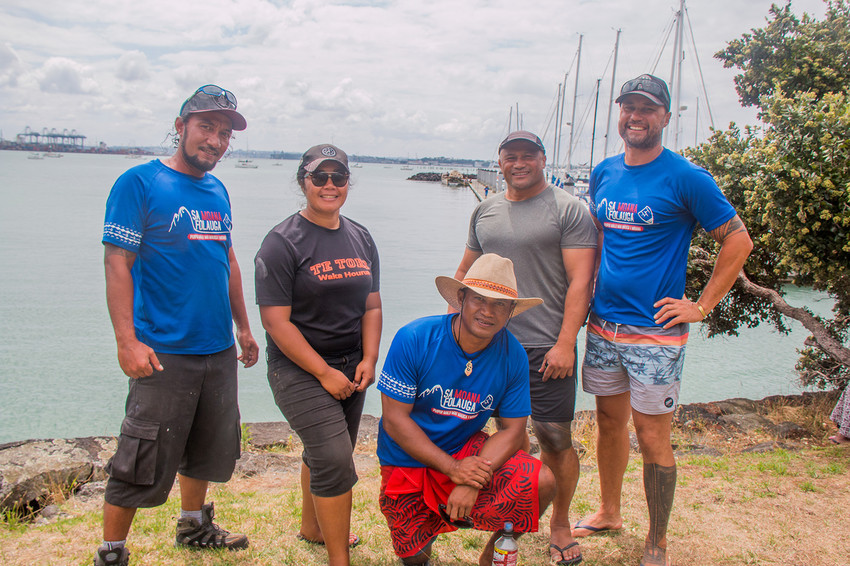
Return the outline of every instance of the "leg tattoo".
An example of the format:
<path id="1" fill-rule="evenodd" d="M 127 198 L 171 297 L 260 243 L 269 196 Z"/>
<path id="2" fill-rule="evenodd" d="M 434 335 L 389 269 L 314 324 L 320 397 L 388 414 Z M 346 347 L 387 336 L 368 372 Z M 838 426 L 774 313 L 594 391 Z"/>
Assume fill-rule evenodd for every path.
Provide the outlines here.
<path id="1" fill-rule="evenodd" d="M 651 464 L 644 464 L 644 483 L 646 498 L 648 505 L 650 522 L 648 539 L 646 544 L 645 559 L 650 557 L 646 557 L 646 552 L 650 552 L 654 556 L 650 558 L 659 558 L 659 563 L 664 563 L 666 551 L 658 546 L 659 542 L 665 539 L 673 502 L 677 475 L 676 466 L 662 466 L 651 462 Z"/>

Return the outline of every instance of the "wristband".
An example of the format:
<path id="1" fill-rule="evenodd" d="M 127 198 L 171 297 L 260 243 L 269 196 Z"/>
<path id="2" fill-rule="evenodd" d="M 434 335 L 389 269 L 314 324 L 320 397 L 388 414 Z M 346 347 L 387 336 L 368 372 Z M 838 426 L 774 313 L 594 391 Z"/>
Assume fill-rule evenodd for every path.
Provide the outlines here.
<path id="1" fill-rule="evenodd" d="M 703 319 L 707 318 L 707 313 L 702 306 L 697 300 L 695 303 L 698 309 L 701 314 Z"/>

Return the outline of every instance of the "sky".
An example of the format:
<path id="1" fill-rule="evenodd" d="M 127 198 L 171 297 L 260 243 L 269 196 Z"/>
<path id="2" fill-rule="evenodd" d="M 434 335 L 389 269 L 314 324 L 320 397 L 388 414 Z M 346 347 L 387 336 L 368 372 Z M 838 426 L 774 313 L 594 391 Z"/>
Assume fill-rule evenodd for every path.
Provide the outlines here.
<path id="1" fill-rule="evenodd" d="M 616 30 L 621 30 L 615 81 L 617 91 L 623 82 L 649 70 L 669 81 L 674 40 L 663 41 L 678 8 L 678 0 L 489 0 L 85 0 L 4 0 L 0 6 L 0 131 L 9 140 L 26 128 L 68 130 L 87 136 L 86 144 L 162 146 L 183 101 L 201 85 L 214 83 L 234 92 L 249 129 L 234 134 L 233 149 L 301 152 L 318 143 L 333 142 L 350 154 L 411 158 L 443 156 L 485 160 L 495 159 L 498 142 L 515 126 L 518 107 L 522 126 L 543 136 L 550 163 L 554 161 L 554 114 L 559 86 L 567 73 L 565 123 L 571 120 L 576 74 L 579 78 L 571 164 L 589 161 L 597 78 L 600 82 L 594 162 L 598 162 L 604 149 Z M 734 72 L 712 57 L 731 40 L 765 24 L 771 0 L 692 0 L 687 6 L 681 98 L 680 147 L 709 136 L 709 104 L 715 127 L 757 123 L 754 110 L 740 108 L 734 86 Z M 792 11 L 822 17 L 827 5 L 820 0 L 794 0 Z M 615 106 L 607 152 L 619 151 Z M 562 127 L 560 162 L 565 163 L 571 128 Z M 709 101 L 701 91 L 697 62 L 702 70 Z M 577 74 L 576 56 L 580 35 L 584 38 Z"/>

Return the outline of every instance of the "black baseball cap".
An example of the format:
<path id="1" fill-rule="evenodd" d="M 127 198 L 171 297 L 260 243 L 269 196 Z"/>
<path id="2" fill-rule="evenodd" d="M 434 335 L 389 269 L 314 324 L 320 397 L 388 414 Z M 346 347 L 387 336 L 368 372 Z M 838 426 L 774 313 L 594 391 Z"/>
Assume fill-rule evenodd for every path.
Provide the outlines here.
<path id="1" fill-rule="evenodd" d="M 545 153 L 545 149 L 541 140 L 538 136 L 528 131 L 522 130 L 512 131 L 499 145 L 499 152 L 506 145 L 512 142 L 521 140 L 530 142 L 536 146 Z"/>
<path id="2" fill-rule="evenodd" d="M 192 96 L 185 101 L 181 107 L 179 115 L 184 118 L 191 114 L 212 111 L 224 113 L 230 118 L 233 130 L 241 131 L 246 129 L 247 123 L 244 117 L 236 111 L 237 103 L 235 94 L 216 85 L 209 84 L 198 88 Z"/>
<path id="3" fill-rule="evenodd" d="M 343 166 L 346 172 L 350 172 L 348 164 L 348 159 L 345 152 L 332 144 L 322 144 L 311 147 L 303 154 L 301 160 L 300 167 L 311 173 L 315 171 L 317 167 L 326 161 L 334 161 Z"/>
<path id="4" fill-rule="evenodd" d="M 615 102 L 620 103 L 624 97 L 630 94 L 638 94 L 645 97 L 655 104 L 663 106 L 669 113 L 671 103 L 669 91 L 666 82 L 655 76 L 648 74 L 644 74 L 627 82 L 622 86 L 620 94 Z"/>

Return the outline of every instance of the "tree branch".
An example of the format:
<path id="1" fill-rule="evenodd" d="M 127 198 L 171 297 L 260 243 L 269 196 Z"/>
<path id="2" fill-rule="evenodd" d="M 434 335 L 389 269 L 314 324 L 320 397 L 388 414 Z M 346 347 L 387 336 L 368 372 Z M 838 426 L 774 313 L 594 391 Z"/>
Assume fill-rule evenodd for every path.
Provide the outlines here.
<path id="1" fill-rule="evenodd" d="M 850 350 L 832 335 L 821 321 L 804 308 L 794 307 L 788 304 L 777 291 L 759 285 L 750 281 L 743 269 L 738 274 L 737 281 L 746 292 L 770 302 L 778 312 L 785 316 L 795 319 L 802 323 L 804 327 L 812 333 L 812 337 L 816 344 L 812 344 L 812 339 L 807 339 L 805 343 L 809 346 L 815 345 L 839 363 L 850 368 Z M 711 261 L 702 257 L 692 257 L 690 262 L 702 269 L 710 271 L 713 266 Z M 705 250 L 697 250 L 703 254 L 705 254 Z"/>

